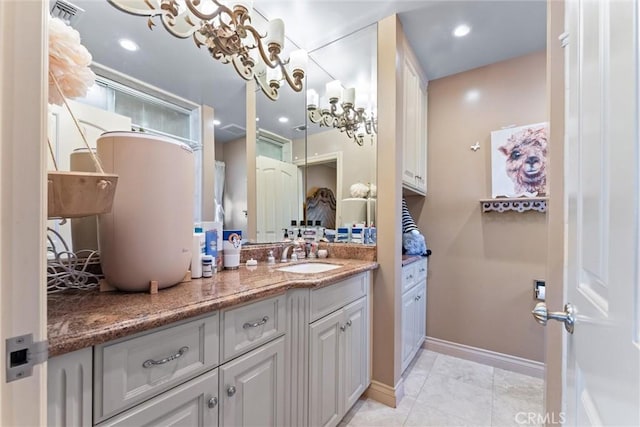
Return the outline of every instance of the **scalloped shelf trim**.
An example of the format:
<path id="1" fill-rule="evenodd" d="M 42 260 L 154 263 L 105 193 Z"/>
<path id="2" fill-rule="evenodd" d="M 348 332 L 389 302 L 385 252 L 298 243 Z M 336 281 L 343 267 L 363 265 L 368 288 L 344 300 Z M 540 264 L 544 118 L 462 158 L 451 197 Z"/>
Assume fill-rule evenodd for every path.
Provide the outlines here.
<path id="1" fill-rule="evenodd" d="M 547 211 L 547 207 L 548 197 L 528 197 L 526 198 L 501 198 L 481 199 L 480 201 L 482 208 L 482 212 L 488 212 L 493 211 L 501 213 L 508 211 L 524 212 L 527 211 L 534 211 L 543 213 Z"/>

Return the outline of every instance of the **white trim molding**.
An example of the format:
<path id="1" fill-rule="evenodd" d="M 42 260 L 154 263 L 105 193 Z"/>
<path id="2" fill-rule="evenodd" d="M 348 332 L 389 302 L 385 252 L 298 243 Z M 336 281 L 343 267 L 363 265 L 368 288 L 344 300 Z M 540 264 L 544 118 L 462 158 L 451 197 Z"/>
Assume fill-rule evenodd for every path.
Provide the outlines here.
<path id="1" fill-rule="evenodd" d="M 391 387 L 378 381 L 372 380 L 370 385 L 364 394 L 367 397 L 393 408 L 396 408 L 404 396 L 404 383 L 402 377 L 394 387 Z"/>
<path id="2" fill-rule="evenodd" d="M 523 358 L 457 343 L 431 337 L 427 337 L 422 346 L 424 348 L 428 350 L 484 364 L 498 368 L 515 372 L 539 378 L 544 378 L 545 368 L 544 363 Z"/>

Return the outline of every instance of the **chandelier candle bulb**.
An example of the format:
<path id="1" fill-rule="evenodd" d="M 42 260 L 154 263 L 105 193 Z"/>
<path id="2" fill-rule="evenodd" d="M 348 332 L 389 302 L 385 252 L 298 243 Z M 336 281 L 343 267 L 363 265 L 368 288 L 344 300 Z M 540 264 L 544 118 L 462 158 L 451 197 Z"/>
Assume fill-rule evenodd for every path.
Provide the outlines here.
<path id="1" fill-rule="evenodd" d="M 282 19 L 274 19 L 269 22 L 268 32 L 266 38 L 266 42 L 267 46 L 271 44 L 277 44 L 281 49 L 284 48 L 284 23 Z"/>
<path id="2" fill-rule="evenodd" d="M 352 105 L 352 107 L 355 103 L 355 88 L 348 88 L 343 91 L 343 103 Z"/>
<path id="3" fill-rule="evenodd" d="M 292 52 L 290 56 L 290 71 L 299 70 L 303 70 L 307 67 L 308 59 L 307 52 L 301 49 Z"/>
<path id="4" fill-rule="evenodd" d="M 307 91 L 307 105 L 315 108 L 319 106 L 319 96 L 318 94 L 315 90 L 311 89 Z"/>
<path id="5" fill-rule="evenodd" d="M 326 92 L 327 96 L 330 100 L 335 99 L 340 99 L 340 95 L 342 91 L 342 86 L 340 81 L 339 80 L 335 80 L 326 84 Z"/>
<path id="6" fill-rule="evenodd" d="M 267 81 L 270 83 L 274 82 L 278 82 L 278 85 L 282 77 L 280 67 L 275 67 L 277 68 L 267 68 Z"/>

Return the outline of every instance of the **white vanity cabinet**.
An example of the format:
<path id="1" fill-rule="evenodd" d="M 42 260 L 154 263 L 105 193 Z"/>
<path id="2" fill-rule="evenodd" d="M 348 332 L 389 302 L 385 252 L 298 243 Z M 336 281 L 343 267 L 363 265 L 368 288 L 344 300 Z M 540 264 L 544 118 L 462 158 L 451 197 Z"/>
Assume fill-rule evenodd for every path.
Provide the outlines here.
<path id="1" fill-rule="evenodd" d="M 369 311 L 370 273 L 364 272 L 347 278 L 340 282 L 317 289 L 292 289 L 284 294 L 235 306 L 49 359 L 48 372 L 48 426 L 139 426 L 173 425 L 238 427 L 245 426 L 335 426 L 370 384 L 370 338 Z"/>
<path id="2" fill-rule="evenodd" d="M 48 359 L 47 370 L 47 427 L 78 427 L 92 425 L 92 349 L 91 347 Z"/>
<path id="3" fill-rule="evenodd" d="M 309 325 L 309 340 L 310 344 L 309 363 L 309 426 L 336 426 L 369 385 L 369 346 L 368 293 L 368 275 L 361 275 L 351 279 L 348 279 L 332 288 L 328 287 L 313 291 L 311 296 L 312 320 L 315 312 L 320 313 L 335 309 Z"/>
<path id="4" fill-rule="evenodd" d="M 420 67 L 411 50 L 405 40 L 404 58 L 402 64 L 402 79 L 403 83 L 402 96 L 403 117 L 402 121 L 403 161 L 403 186 L 415 193 L 425 195 L 427 191 L 427 82 L 420 71 Z"/>
<path id="5" fill-rule="evenodd" d="M 426 333 L 426 299 L 427 277 L 427 260 L 423 259 L 403 267 L 402 300 L 401 327 L 401 367 L 403 372 L 419 350 L 424 340 Z"/>

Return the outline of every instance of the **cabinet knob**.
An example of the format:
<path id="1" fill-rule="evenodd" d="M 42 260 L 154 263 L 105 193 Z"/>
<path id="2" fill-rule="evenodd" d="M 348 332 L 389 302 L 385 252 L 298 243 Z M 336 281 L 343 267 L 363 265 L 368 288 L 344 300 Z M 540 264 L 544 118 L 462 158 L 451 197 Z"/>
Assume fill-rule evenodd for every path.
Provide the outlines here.
<path id="1" fill-rule="evenodd" d="M 346 323 L 346 326 L 349 327 L 352 325 L 352 321 L 350 320 L 349 319 Z"/>
<path id="2" fill-rule="evenodd" d="M 346 325 L 342 325 L 341 327 L 340 325 L 340 330 L 344 332 L 346 329 Z"/>
<path id="3" fill-rule="evenodd" d="M 218 398 L 216 397 L 211 397 L 208 401 L 208 407 L 211 409 L 215 408 L 215 407 L 218 403 Z"/>
<path id="4" fill-rule="evenodd" d="M 236 392 L 236 387 L 234 386 L 229 386 L 227 389 L 227 393 L 229 397 L 232 397 Z"/>

